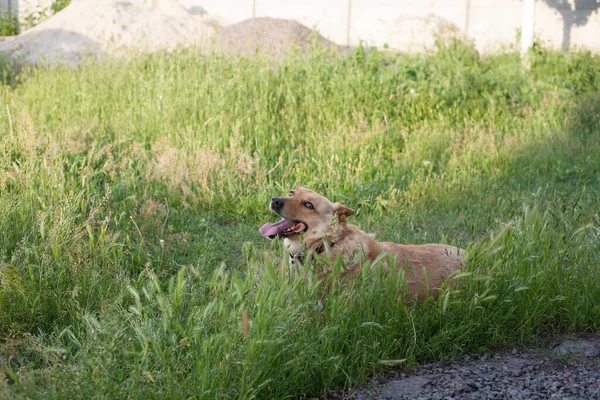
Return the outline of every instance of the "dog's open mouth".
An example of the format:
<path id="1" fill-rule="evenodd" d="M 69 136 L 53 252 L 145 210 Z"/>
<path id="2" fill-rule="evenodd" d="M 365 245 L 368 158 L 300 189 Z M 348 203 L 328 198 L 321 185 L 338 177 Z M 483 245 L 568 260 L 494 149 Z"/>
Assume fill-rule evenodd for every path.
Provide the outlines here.
<path id="1" fill-rule="evenodd" d="M 265 237 L 271 239 L 275 238 L 277 236 L 290 236 L 304 231 L 308 228 L 304 223 L 291 221 L 283 219 L 276 223 L 268 224 L 268 223 L 262 226 L 258 231 Z"/>

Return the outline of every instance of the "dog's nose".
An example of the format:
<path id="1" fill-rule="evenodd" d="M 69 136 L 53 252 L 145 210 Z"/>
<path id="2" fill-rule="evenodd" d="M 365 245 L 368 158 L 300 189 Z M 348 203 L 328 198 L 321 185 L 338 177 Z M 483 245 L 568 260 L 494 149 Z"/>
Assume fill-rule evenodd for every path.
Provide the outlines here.
<path id="1" fill-rule="evenodd" d="M 277 198 L 272 198 L 271 203 L 271 208 L 274 209 L 280 209 L 284 206 L 284 202 L 283 199 Z"/>

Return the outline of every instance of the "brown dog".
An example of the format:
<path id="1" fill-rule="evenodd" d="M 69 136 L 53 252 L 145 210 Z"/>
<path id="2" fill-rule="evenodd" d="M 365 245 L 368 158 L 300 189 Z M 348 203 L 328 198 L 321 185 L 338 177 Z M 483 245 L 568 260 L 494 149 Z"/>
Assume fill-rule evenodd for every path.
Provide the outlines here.
<path id="1" fill-rule="evenodd" d="M 438 288 L 449 275 L 460 269 L 463 250 L 454 246 L 439 244 L 411 245 L 402 245 L 389 242 L 377 242 L 373 236 L 362 231 L 357 227 L 346 222 L 346 218 L 354 214 L 353 210 L 339 203 L 333 203 L 326 198 L 309 189 L 299 188 L 289 192 L 288 196 L 272 199 L 270 209 L 282 217 L 282 221 L 272 224 L 266 224 L 259 229 L 260 233 L 267 238 L 283 237 L 285 247 L 290 256 L 291 265 L 299 264 L 304 257 L 319 254 L 323 256 L 341 256 L 348 269 L 343 274 L 353 276 L 359 272 L 361 256 L 372 262 L 383 253 L 395 258 L 397 268 L 405 268 L 408 292 L 413 295 L 423 295 L 428 288 Z M 386 266 L 390 258 L 384 256 L 383 261 Z"/>

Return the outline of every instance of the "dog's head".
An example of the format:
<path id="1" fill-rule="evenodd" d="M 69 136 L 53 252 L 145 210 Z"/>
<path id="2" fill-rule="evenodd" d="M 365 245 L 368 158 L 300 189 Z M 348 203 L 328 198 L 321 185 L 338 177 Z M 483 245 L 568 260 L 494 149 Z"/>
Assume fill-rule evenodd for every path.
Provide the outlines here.
<path id="1" fill-rule="evenodd" d="M 311 190 L 303 188 L 297 188 L 289 192 L 287 196 L 272 198 L 269 208 L 284 219 L 274 224 L 266 224 L 259 229 L 260 233 L 264 236 L 271 239 L 278 237 L 289 237 L 303 233 L 308 237 L 316 239 L 321 238 L 328 233 L 332 224 L 339 223 L 345 223 L 345 218 L 355 213 L 353 210 L 339 203 L 333 203 L 323 196 Z"/>

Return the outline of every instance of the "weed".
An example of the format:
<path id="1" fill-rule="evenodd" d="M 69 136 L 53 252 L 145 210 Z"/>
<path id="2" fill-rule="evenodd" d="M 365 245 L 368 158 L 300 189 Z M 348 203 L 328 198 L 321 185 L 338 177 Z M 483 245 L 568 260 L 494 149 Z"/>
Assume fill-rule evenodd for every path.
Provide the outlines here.
<path id="1" fill-rule="evenodd" d="M 10 36 L 18 34 L 19 28 L 18 18 L 9 12 L 4 12 L 0 14 L 0 36 Z"/>

